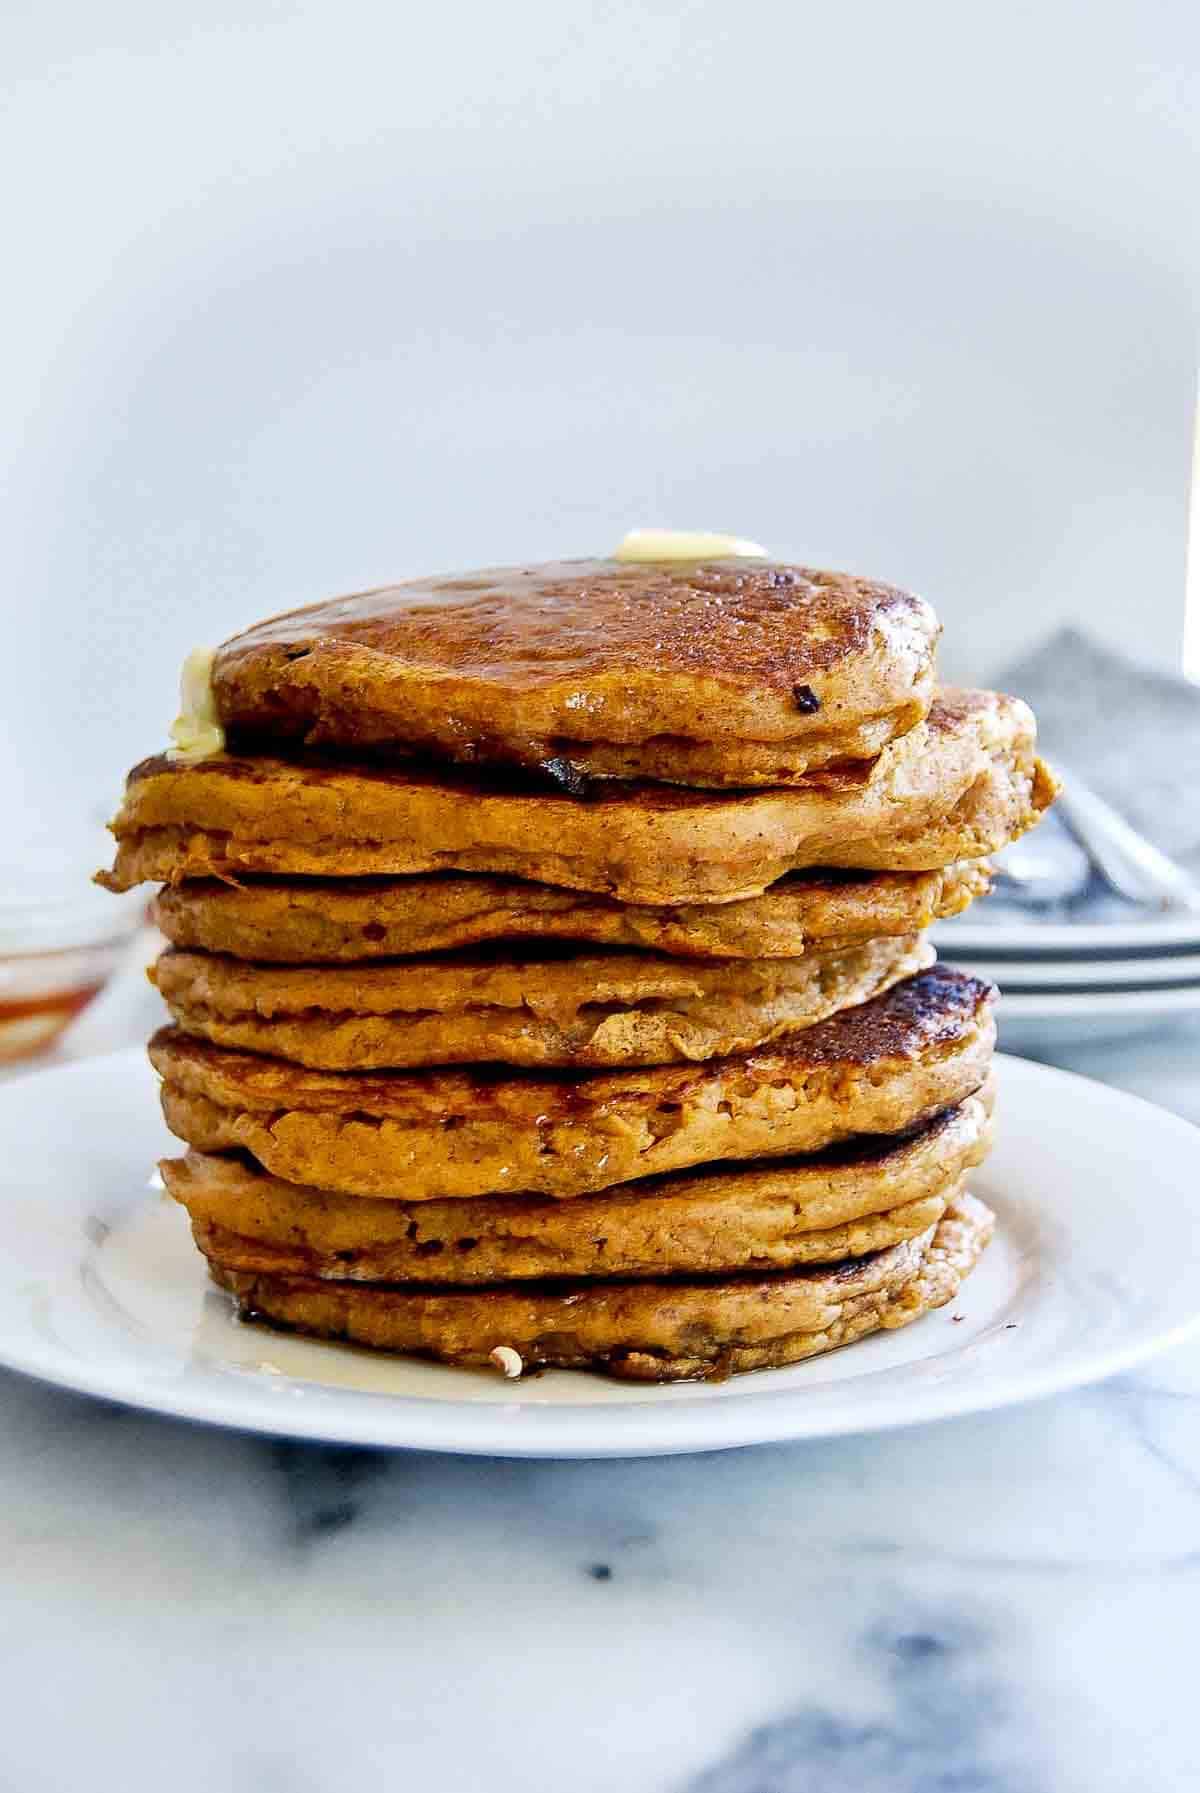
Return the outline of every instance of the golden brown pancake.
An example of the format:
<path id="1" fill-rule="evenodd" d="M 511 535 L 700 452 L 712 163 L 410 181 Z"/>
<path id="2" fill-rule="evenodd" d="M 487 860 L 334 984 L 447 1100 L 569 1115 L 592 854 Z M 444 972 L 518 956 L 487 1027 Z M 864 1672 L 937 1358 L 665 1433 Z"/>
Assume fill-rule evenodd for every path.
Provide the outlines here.
<path id="1" fill-rule="evenodd" d="M 611 947 L 643 948 L 705 960 L 788 958 L 880 937 L 912 934 L 961 911 L 989 887 L 989 866 L 978 860 L 918 873 L 798 873 L 782 878 L 758 897 L 721 905 L 633 906 L 602 897 L 497 877 L 450 874 L 389 879 L 257 879 L 236 885 L 200 878 L 164 888 L 154 902 L 155 921 L 172 944 L 265 963 L 323 964 L 440 952 L 504 940 L 566 940 Z"/>
<path id="2" fill-rule="evenodd" d="M 316 1071 L 210 1044 L 167 1027 L 152 1039 L 149 1055 L 164 1079 L 163 1104 L 168 1125 L 176 1135 L 203 1152 L 242 1149 L 283 1180 L 343 1193 L 412 1201 L 516 1193 L 571 1197 L 700 1163 L 817 1151 L 855 1135 L 902 1132 L 973 1093 L 984 1083 L 994 1045 L 993 986 L 937 965 L 876 998 L 759 1051 L 693 1066 L 556 1076 L 461 1070 L 359 1073 Z"/>
<path id="3" fill-rule="evenodd" d="M 214 691 L 221 721 L 260 743 L 312 744 L 359 752 L 368 745 L 436 755 L 465 765 L 540 768 L 568 786 L 590 778 L 660 779 L 700 786 L 783 785 L 830 764 L 866 762 L 922 719 L 930 703 L 938 622 L 918 598 L 866 579 L 764 561 L 737 559 L 665 565 L 579 560 L 418 580 L 312 606 L 268 621 L 227 642 L 215 656 Z"/>
<path id="4" fill-rule="evenodd" d="M 169 1191 L 188 1211 L 201 1251 L 228 1269 L 338 1280 L 466 1285 L 533 1278 L 599 1278 L 724 1273 L 839 1261 L 890 1246 L 935 1224 L 969 1169 L 981 1163 L 991 1145 L 991 1083 L 913 1134 L 897 1139 L 869 1139 L 806 1157 L 768 1160 L 758 1164 L 708 1166 L 561 1202 L 549 1198 L 489 1197 L 416 1203 L 346 1196 L 292 1185 L 270 1175 L 245 1156 L 196 1153 L 160 1165 Z"/>
<path id="5" fill-rule="evenodd" d="M 982 1201 L 962 1194 L 934 1228 L 885 1250 L 832 1268 L 820 1267 L 707 1281 L 671 1280 L 608 1283 L 512 1285 L 473 1290 L 339 1283 L 209 1266 L 215 1281 L 235 1295 L 244 1314 L 304 1333 L 459 1364 L 488 1364 L 497 1351 L 518 1369 L 552 1366 L 591 1368 L 623 1379 L 656 1382 L 698 1379 L 793 1363 L 841 1346 L 880 1328 L 896 1329 L 953 1300 L 991 1237 L 995 1217 Z"/>
<path id="6" fill-rule="evenodd" d="M 523 1067 L 619 1067 L 699 1061 L 759 1047 L 878 994 L 931 963 L 935 953 L 919 936 L 901 936 L 790 960 L 692 961 L 644 952 L 516 957 L 510 949 L 421 960 L 318 967 L 253 966 L 226 956 L 168 950 L 151 973 L 180 1028 L 216 1043 L 269 1054 L 307 1067 L 349 1071 L 492 1062 Z"/>
<path id="7" fill-rule="evenodd" d="M 787 872 L 809 867 L 898 870 L 936 869 L 995 850 L 1030 827 L 1054 796 L 1055 782 L 1036 757 L 1034 717 L 1021 701 L 988 692 L 943 692 L 926 721 L 882 753 L 866 786 L 830 770 L 818 786 L 719 797 L 660 785 L 606 786 L 590 802 L 409 770 L 220 756 L 193 765 L 155 758 L 134 769 L 113 828 L 120 844 L 108 887 L 124 890 L 141 881 L 250 874 L 348 876 L 441 871 L 493 872 L 607 894 L 631 903 L 725 902 L 758 895 Z"/>

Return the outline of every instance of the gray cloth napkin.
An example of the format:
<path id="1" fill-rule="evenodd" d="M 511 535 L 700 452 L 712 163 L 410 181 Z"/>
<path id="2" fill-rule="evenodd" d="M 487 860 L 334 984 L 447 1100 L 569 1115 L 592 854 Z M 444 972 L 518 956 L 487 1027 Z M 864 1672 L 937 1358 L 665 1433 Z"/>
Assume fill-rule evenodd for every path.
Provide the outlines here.
<path id="1" fill-rule="evenodd" d="M 1200 870 L 1200 688 L 1182 677 L 1144 665 L 1073 627 L 1064 627 L 997 675 L 992 683 L 1029 701 L 1037 716 L 1040 744 L 1047 758 L 1067 777 L 1073 770 L 1147 838 L 1181 863 Z M 1115 894 L 1095 871 L 1086 887 L 1067 902 L 1033 905 L 1022 902 L 1014 887 L 999 881 L 993 895 L 972 908 L 962 925 L 1037 926 L 1049 922 L 1126 923 L 1159 918 L 1160 912 L 1140 907 Z M 1051 810 L 1029 842 L 1061 866 L 1063 852 L 1071 853 L 1067 831 Z M 1002 868 L 1004 854 L 992 856 Z"/>
<path id="2" fill-rule="evenodd" d="M 1037 716 L 1040 743 L 1049 761 L 1074 769 L 1143 835 L 1182 864 L 1200 865 L 1200 686 L 1180 676 L 1146 666 L 1072 627 L 1065 627 L 1000 673 L 995 684 L 1029 701 Z"/>

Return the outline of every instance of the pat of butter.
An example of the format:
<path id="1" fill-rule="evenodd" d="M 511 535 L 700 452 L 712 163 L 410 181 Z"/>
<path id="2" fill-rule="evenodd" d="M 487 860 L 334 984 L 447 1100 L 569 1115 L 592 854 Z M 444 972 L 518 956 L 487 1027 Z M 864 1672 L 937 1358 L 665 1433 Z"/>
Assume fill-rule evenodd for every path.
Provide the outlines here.
<path id="1" fill-rule="evenodd" d="M 215 654 L 213 649 L 197 648 L 186 656 L 181 673 L 180 686 L 181 713 L 172 724 L 169 732 L 175 744 L 166 756 L 173 761 L 198 761 L 221 753 L 225 746 L 225 735 L 217 713 L 212 680 L 212 670 Z"/>
<path id="2" fill-rule="evenodd" d="M 613 558 L 620 561 L 652 563 L 715 558 L 767 558 L 767 550 L 751 541 L 719 533 L 676 531 L 654 528 L 630 531 L 616 549 Z"/>

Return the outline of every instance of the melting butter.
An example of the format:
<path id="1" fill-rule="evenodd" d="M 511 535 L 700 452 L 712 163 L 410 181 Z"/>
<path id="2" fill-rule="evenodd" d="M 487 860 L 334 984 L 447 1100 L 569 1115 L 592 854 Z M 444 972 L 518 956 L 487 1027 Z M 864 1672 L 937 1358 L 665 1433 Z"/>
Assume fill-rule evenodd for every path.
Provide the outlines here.
<path id="1" fill-rule="evenodd" d="M 198 761 L 221 753 L 225 746 L 225 735 L 217 713 L 212 677 L 215 649 L 197 648 L 188 654 L 183 664 L 180 682 L 181 711 L 168 732 L 175 744 L 166 756 L 173 761 Z"/>
<path id="2" fill-rule="evenodd" d="M 675 531 L 656 528 L 647 528 L 630 531 L 615 550 L 613 558 L 620 561 L 652 563 L 714 558 L 767 558 L 766 548 L 745 539 L 719 533 Z"/>

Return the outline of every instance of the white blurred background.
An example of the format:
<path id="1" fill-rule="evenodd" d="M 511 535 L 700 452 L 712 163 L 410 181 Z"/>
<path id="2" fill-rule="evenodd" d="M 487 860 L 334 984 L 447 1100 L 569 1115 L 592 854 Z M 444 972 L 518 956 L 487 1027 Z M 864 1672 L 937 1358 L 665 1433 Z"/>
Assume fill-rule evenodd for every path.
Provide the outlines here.
<path id="1" fill-rule="evenodd" d="M 7 3 L 0 12 L 0 162 L 5 195 L 0 451 L 5 481 L 0 787 L 11 835 L 73 826 L 111 800 L 126 764 L 163 744 L 182 653 L 277 609 L 427 570 L 603 550 L 640 523 L 735 530 L 787 555 L 875 574 L 924 592 L 944 614 L 949 671 L 983 677 L 1058 622 L 1077 619 L 1163 663 L 1178 663 L 1196 344 L 1199 9 L 1192 0 L 871 0 L 595 0 L 186 4 Z"/>

